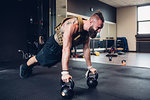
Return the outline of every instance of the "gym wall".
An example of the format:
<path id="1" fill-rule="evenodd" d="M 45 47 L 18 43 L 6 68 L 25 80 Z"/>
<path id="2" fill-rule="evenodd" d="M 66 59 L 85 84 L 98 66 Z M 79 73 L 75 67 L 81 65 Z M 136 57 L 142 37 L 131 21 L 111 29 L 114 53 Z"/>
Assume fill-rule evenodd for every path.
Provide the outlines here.
<path id="1" fill-rule="evenodd" d="M 101 39 L 106 39 L 108 37 L 114 37 L 112 38 L 116 39 L 116 23 L 111 23 L 105 22 L 104 25 L 104 27 L 101 31 L 100 35 Z"/>
<path id="2" fill-rule="evenodd" d="M 117 37 L 126 37 L 128 42 L 129 51 L 136 51 L 136 39 L 135 35 L 137 34 L 137 7 L 135 6 L 131 6 L 133 7 L 129 7 L 117 8 Z"/>
<path id="3" fill-rule="evenodd" d="M 0 1 L 0 8 L 1 12 L 0 21 L 0 30 L 1 34 L 0 45 L 0 65 L 6 67 L 6 65 L 12 63 L 12 66 L 18 66 L 15 64 L 21 64 L 23 59 L 23 57 L 21 53 L 18 53 L 19 48 L 20 49 L 26 51 L 24 52 L 28 52 L 30 47 L 29 47 L 28 43 L 34 42 L 36 39 L 38 42 L 38 35 L 41 33 L 47 35 L 48 31 L 48 13 L 44 13 L 48 11 L 49 10 L 46 10 L 48 6 L 43 6 L 43 15 L 43 25 L 42 30 L 40 29 L 41 25 L 39 20 L 41 19 L 42 15 L 42 13 L 40 7 L 42 6 L 38 6 L 40 0 L 2 0 L 4 1 Z M 47 4 L 48 0 L 44 0 L 43 5 Z"/>
<path id="4" fill-rule="evenodd" d="M 11 62 L 13 62 L 22 58 L 23 57 L 19 55 L 18 50 L 19 49 L 23 49 L 21 48 L 27 49 L 26 46 L 26 42 L 29 40 L 33 39 L 33 34 L 31 33 L 35 30 L 32 28 L 31 29 L 32 25 L 30 23 L 30 18 L 36 16 L 36 12 L 34 12 L 35 8 L 35 7 L 33 4 L 37 5 L 36 4 L 35 0 L 28 0 L 24 1 L 18 0 L 12 0 L 6 1 L 8 0 L 2 0 L 4 1 L 0 1 L 0 11 L 1 9 L 0 22 L 1 22 L 0 25 L 1 26 L 0 30 L 1 34 L 0 45 L 0 62 L 1 64 Z"/>
<path id="5" fill-rule="evenodd" d="M 97 0 L 67 0 L 67 12 L 70 12 L 86 16 L 90 17 L 93 13 L 94 10 L 95 11 L 98 9 L 100 9 L 102 12 L 104 16 L 106 21 L 112 22 L 116 23 L 116 8 L 108 5 Z M 93 8 L 93 11 L 91 11 L 90 9 Z"/>
<path id="6" fill-rule="evenodd" d="M 62 22 L 63 19 L 66 18 L 67 13 L 66 15 L 67 11 L 67 0 L 56 0 L 56 25 L 57 25 L 61 22 Z M 70 0 L 68 0 L 68 1 L 69 1 Z"/>

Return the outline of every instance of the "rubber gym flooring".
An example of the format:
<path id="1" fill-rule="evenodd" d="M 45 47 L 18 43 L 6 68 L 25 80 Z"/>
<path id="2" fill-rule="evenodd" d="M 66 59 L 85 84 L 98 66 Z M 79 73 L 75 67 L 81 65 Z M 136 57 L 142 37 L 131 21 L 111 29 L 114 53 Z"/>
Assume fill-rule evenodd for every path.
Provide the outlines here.
<path id="1" fill-rule="evenodd" d="M 148 68 L 128 66 L 105 64 L 93 63 L 93 65 L 98 71 L 99 75 L 97 88 L 93 89 L 88 89 L 88 87 L 86 84 L 85 74 L 86 72 L 86 65 L 84 62 L 76 61 L 70 61 L 69 65 L 70 67 L 70 73 L 73 77 L 75 84 L 74 90 L 75 94 L 72 100 L 150 100 L 150 69 Z M 60 85 L 61 69 L 61 65 L 59 62 L 58 64 L 50 68 L 39 66 L 35 66 L 33 73 L 33 76 L 32 76 L 27 79 L 20 79 L 19 74 L 19 67 L 16 69 L 11 69 L 9 68 L 5 69 L 1 67 L 0 68 L 0 100 L 62 100 L 62 98 L 60 94 L 60 90 L 61 86 Z"/>

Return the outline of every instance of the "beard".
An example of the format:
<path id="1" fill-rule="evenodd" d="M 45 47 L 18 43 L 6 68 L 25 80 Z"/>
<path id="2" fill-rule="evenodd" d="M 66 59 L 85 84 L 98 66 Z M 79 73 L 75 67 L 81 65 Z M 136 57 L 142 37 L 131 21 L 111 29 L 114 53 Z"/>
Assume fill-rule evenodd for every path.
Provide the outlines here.
<path id="1" fill-rule="evenodd" d="M 97 30 L 96 32 L 93 28 L 93 26 L 90 27 L 88 32 L 90 37 L 93 38 L 95 38 L 97 35 Z"/>

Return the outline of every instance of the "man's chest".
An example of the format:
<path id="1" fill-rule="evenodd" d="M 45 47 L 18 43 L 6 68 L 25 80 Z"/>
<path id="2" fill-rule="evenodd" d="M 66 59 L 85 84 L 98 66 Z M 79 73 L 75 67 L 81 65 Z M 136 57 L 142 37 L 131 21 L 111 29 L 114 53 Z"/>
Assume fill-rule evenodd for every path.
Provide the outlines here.
<path id="1" fill-rule="evenodd" d="M 77 34 L 73 34 L 72 39 L 72 45 L 73 47 L 78 45 L 86 43 L 86 41 L 87 41 L 89 37 L 87 33 L 75 33 Z"/>

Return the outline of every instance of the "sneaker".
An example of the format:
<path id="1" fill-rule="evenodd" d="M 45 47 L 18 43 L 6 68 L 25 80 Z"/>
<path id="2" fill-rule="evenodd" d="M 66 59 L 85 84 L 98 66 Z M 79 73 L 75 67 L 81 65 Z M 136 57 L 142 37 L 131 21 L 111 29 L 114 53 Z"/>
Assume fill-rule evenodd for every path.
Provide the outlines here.
<path id="1" fill-rule="evenodd" d="M 27 78 L 32 75 L 32 67 L 28 67 L 28 66 L 22 64 L 21 66 L 20 64 L 20 77 L 23 78 Z"/>

